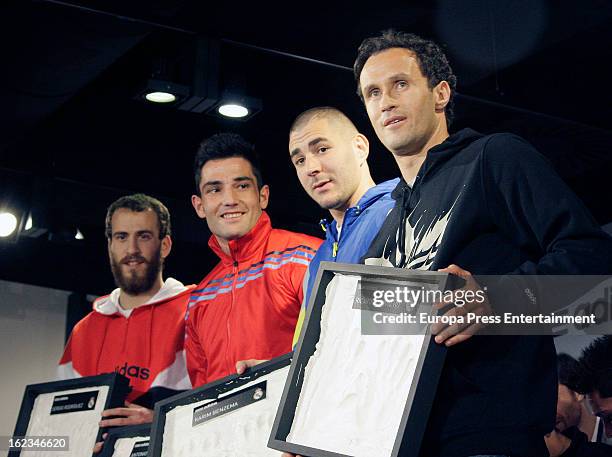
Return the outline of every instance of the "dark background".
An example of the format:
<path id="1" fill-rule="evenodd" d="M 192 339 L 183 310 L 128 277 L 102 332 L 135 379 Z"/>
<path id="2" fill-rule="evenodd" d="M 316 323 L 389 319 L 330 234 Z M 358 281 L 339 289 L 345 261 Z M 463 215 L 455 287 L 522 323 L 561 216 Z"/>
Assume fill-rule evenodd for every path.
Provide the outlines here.
<path id="1" fill-rule="evenodd" d="M 612 2 L 600 0 L 569 2 L 533 0 L 509 1 L 436 1 L 353 4 L 344 6 L 291 1 L 280 7 L 266 2 L 138 1 L 19 1 L 3 2 L 0 8 L 0 91 L 3 108 L 0 113 L 0 204 L 33 211 L 35 226 L 46 230 L 38 236 L 22 234 L 18 240 L 0 240 L 0 279 L 100 295 L 114 287 L 108 264 L 103 224 L 106 207 L 119 196 L 137 191 L 151 194 L 166 203 L 173 217 L 174 245 L 165 273 L 187 283 L 198 283 L 217 261 L 206 245 L 209 234 L 206 224 L 195 216 L 189 200 L 193 189 L 192 161 L 198 143 L 207 136 L 220 131 L 236 131 L 254 143 L 263 161 L 264 177 L 271 186 L 270 214 L 276 226 L 320 235 L 317 222 L 324 214 L 301 189 L 287 154 L 287 132 L 294 115 L 315 105 L 334 105 L 344 110 L 371 140 L 370 166 L 377 182 L 398 175 L 393 159 L 376 139 L 356 94 L 351 68 L 360 40 L 389 27 L 414 32 L 443 44 L 459 80 L 454 130 L 467 126 L 486 132 L 510 131 L 524 136 L 545 154 L 602 225 L 612 221 L 612 155 L 610 65 L 612 54 Z M 163 55 L 169 73 L 183 82 L 188 81 L 190 52 L 197 37 L 220 39 L 219 81 L 222 89 L 241 89 L 244 94 L 260 99 L 264 109 L 246 122 L 143 103 L 135 97 Z M 73 239 L 77 226 L 86 239 Z"/>

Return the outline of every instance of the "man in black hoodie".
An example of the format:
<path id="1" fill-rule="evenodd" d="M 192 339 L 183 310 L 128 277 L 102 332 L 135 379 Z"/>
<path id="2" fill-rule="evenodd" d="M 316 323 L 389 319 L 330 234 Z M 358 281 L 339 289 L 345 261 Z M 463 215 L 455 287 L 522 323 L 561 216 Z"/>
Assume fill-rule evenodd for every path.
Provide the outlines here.
<path id="1" fill-rule="evenodd" d="M 456 79 L 445 56 L 436 44 L 411 34 L 387 31 L 380 36 L 366 39 L 360 46 L 354 68 L 358 91 L 379 139 L 391 152 L 399 167 L 402 179 L 393 193 L 396 204 L 365 257 L 366 263 L 424 270 L 443 270 L 466 278 L 466 288 L 477 290 L 479 286 L 470 274 L 501 275 L 509 280 L 516 275 L 541 274 L 609 274 L 611 269 L 612 241 L 598 226 L 584 206 L 538 152 L 521 138 L 508 134 L 482 135 L 468 128 L 449 136 Z M 479 455 L 548 456 L 543 436 L 551 431 L 555 423 L 557 389 L 555 353 L 551 337 L 539 336 L 473 336 L 481 326 L 435 327 L 436 341 L 449 347 L 421 453 L 425 457 L 462 457 Z M 518 313 L 530 310 L 530 299 L 511 301 L 512 309 L 490 290 L 488 301 L 464 305 L 463 311 L 482 315 L 507 311 Z"/>

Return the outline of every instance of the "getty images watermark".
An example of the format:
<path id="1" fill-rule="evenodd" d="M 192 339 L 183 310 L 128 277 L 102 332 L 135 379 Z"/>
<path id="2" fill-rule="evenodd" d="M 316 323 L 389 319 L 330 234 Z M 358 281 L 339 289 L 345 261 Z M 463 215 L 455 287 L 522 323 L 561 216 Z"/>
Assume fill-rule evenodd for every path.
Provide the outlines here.
<path id="1" fill-rule="evenodd" d="M 612 334 L 611 318 L 612 312 L 612 276 L 518 276 L 474 276 L 479 287 L 450 290 L 438 290 L 431 284 L 414 284 L 404 285 L 399 281 L 388 281 L 372 277 L 362 278 L 356 304 L 361 310 L 362 334 L 425 334 L 431 324 L 455 325 L 464 329 L 473 324 L 482 324 L 481 334 L 530 335 L 573 334 Z"/>

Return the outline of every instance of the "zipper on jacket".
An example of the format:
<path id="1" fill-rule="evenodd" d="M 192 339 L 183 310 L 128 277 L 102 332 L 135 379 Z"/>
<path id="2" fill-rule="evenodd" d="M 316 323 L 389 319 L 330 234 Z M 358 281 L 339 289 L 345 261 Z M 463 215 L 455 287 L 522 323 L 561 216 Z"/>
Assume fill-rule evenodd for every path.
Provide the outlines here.
<path id="1" fill-rule="evenodd" d="M 238 276 L 238 269 L 239 263 L 235 259 L 233 262 L 233 278 L 231 288 L 231 294 L 230 307 L 226 324 L 226 335 L 227 339 L 226 350 L 226 362 L 229 367 L 229 374 L 233 373 L 235 370 L 234 368 L 236 361 L 232 361 L 230 358 L 230 343 L 231 337 L 230 322 L 233 309 L 234 305 L 235 293 L 234 295 L 237 280 Z"/>
<path id="2" fill-rule="evenodd" d="M 349 215 L 353 216 L 353 213 L 356 218 L 360 214 L 361 210 L 359 206 L 357 206 L 348 209 L 345 215 L 343 222 L 343 228 L 339 233 L 337 241 L 334 242 L 332 246 L 332 256 L 335 262 L 339 248 L 340 241 L 342 237 L 342 234 L 346 232 L 346 228 L 348 224 Z"/>

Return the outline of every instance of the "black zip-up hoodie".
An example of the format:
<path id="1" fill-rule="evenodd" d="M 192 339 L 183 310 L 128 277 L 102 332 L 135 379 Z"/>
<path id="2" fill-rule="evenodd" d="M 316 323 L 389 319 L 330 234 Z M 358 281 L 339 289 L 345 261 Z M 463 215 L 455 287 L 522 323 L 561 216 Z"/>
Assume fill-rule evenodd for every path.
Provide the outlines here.
<path id="1" fill-rule="evenodd" d="M 392 194 L 397 203 L 363 259 L 366 263 L 435 271 L 453 263 L 477 275 L 576 274 L 612 274 L 612 239 L 602 231 L 585 207 L 538 152 L 521 138 L 510 134 L 483 135 L 465 128 L 430 150 L 411 187 L 402 179 Z M 475 336 L 449 349 L 428 425 L 421 456 L 463 457 L 480 454 L 503 454 L 528 457 L 549 456 L 542 437 L 554 427 L 557 395 L 556 360 L 552 338 L 543 336 Z M 492 306 L 496 310 L 496 297 L 489 295 Z M 526 310 L 515 307 L 512 311 L 516 313 Z"/>

